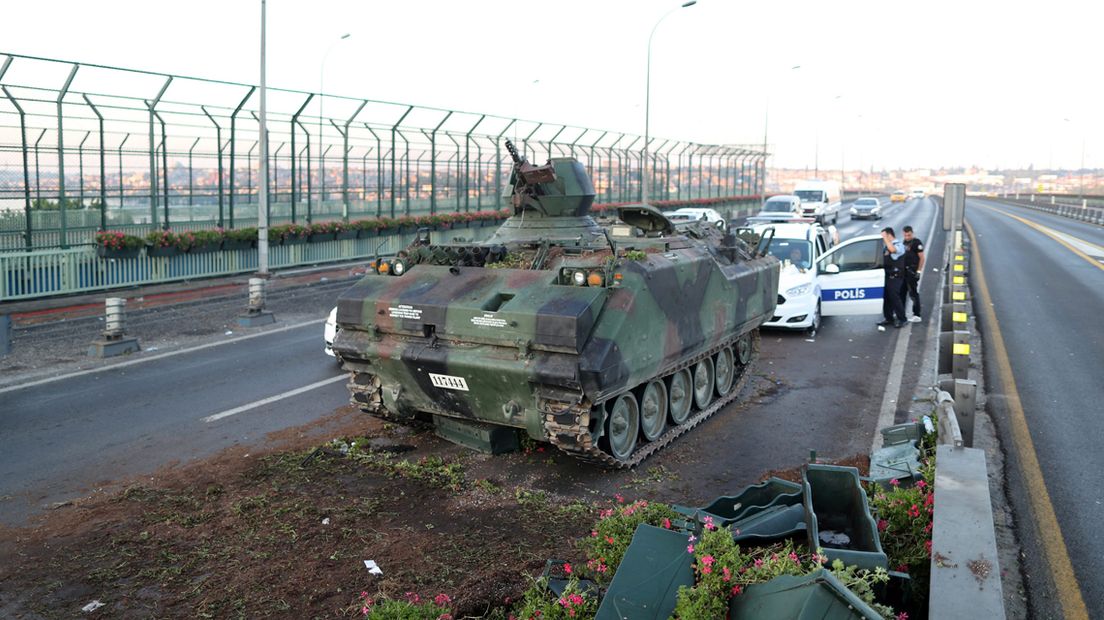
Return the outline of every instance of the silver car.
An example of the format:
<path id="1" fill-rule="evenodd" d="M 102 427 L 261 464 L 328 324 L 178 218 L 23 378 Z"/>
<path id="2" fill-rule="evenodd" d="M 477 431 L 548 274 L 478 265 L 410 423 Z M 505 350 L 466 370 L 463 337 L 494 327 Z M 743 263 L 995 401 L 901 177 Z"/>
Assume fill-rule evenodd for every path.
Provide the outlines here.
<path id="1" fill-rule="evenodd" d="M 766 200 L 759 214 L 751 219 L 757 222 L 763 222 L 770 221 L 779 222 L 802 218 L 802 213 L 801 200 L 797 196 L 791 195 L 780 195 L 771 197 Z"/>
<path id="2" fill-rule="evenodd" d="M 855 200 L 855 201 L 850 209 L 850 213 L 852 220 L 863 219 L 882 219 L 882 206 L 880 200 L 875 197 L 861 197 Z"/>

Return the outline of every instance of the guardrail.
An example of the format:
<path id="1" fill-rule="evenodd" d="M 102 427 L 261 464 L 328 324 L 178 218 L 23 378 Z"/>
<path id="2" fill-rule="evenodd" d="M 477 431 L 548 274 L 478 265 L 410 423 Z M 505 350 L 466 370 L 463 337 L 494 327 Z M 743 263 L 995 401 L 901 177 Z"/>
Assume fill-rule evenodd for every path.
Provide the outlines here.
<path id="1" fill-rule="evenodd" d="M 937 342 L 937 416 L 939 428 L 939 444 L 936 451 L 935 511 L 933 524 L 929 618 L 1004 618 L 1005 614 L 985 451 L 974 447 L 974 425 L 977 402 L 977 382 L 971 378 L 971 297 L 969 285 L 969 246 L 965 243 L 962 227 L 965 192 L 963 187 L 960 201 L 955 200 L 952 192 L 946 192 L 943 209 L 960 210 L 944 220 L 948 235 L 944 276 L 939 296 L 939 338 Z"/>
<path id="2" fill-rule="evenodd" d="M 1095 206 L 1087 199 L 1080 199 L 1077 204 L 1054 202 L 1054 196 L 1050 196 L 1050 201 L 1033 201 L 1034 196 L 1026 199 L 1004 197 L 992 199 L 1000 202 L 1029 208 L 1039 211 L 1104 226 L 1104 199 L 1099 201 L 1099 206 Z"/>

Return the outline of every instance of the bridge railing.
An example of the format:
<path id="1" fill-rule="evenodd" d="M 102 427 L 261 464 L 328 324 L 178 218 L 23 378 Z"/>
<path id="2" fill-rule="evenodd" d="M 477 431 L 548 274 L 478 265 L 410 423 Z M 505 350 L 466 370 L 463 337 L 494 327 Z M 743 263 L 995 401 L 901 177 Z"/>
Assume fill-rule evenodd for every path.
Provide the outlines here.
<path id="1" fill-rule="evenodd" d="M 231 229 L 255 223 L 260 157 L 268 157 L 270 210 L 273 220 L 306 223 L 321 220 L 499 209 L 511 166 L 503 141 L 509 137 L 530 160 L 572 155 L 584 163 L 594 183 L 599 203 L 640 201 L 646 156 L 651 199 L 686 200 L 761 193 L 765 155 L 761 146 L 715 145 L 652 137 L 647 151 L 641 135 L 469 112 L 273 88 L 268 89 L 267 118 L 269 154 L 259 153 L 258 89 L 252 85 L 0 53 L 0 252 L 87 244 L 96 230 L 116 227 L 177 228 L 203 224 Z"/>

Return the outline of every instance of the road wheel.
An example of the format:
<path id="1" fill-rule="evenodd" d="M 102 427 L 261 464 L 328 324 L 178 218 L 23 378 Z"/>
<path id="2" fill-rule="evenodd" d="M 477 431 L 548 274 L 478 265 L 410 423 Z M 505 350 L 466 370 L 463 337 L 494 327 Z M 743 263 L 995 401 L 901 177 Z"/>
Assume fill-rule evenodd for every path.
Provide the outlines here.
<path id="1" fill-rule="evenodd" d="M 661 436 L 666 427 L 668 404 L 668 396 L 666 386 L 662 380 L 653 380 L 645 387 L 640 402 L 641 431 L 646 441 L 654 441 Z"/>
<path id="2" fill-rule="evenodd" d="M 626 393 L 616 398 L 608 408 L 606 438 L 610 454 L 619 460 L 626 461 L 635 449 L 640 429 L 640 420 L 638 403 L 632 393 Z"/>
<path id="3" fill-rule="evenodd" d="M 715 382 L 714 366 L 711 358 L 706 358 L 697 363 L 694 367 L 693 374 L 693 388 L 694 402 L 700 410 L 705 410 L 712 401 Z"/>
<path id="4" fill-rule="evenodd" d="M 743 334 L 737 341 L 735 346 L 737 362 L 741 365 L 746 365 L 751 361 L 752 355 L 752 346 L 750 334 Z"/>
<path id="5" fill-rule="evenodd" d="M 670 376 L 668 388 L 668 411 L 671 422 L 676 425 L 680 425 L 688 419 L 692 404 L 692 378 L 689 370 L 684 369 Z"/>
<path id="6" fill-rule="evenodd" d="M 810 332 L 814 333 L 820 329 L 822 316 L 821 313 L 821 302 L 818 300 L 812 319 L 809 329 Z"/>
<path id="7" fill-rule="evenodd" d="M 730 347 L 727 347 L 718 352 L 714 359 L 716 394 L 721 397 L 724 397 L 731 391 L 735 375 L 735 355 Z"/>

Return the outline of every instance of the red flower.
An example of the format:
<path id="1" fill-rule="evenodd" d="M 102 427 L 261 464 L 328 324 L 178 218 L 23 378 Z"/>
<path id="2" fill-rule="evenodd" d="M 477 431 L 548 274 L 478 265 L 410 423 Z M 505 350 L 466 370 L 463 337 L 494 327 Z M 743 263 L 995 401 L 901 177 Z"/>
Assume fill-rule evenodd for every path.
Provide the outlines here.
<path id="1" fill-rule="evenodd" d="M 572 568 L 570 564 L 568 563 L 564 563 L 563 566 L 564 573 L 570 575 L 572 572 Z"/>

